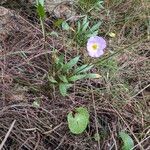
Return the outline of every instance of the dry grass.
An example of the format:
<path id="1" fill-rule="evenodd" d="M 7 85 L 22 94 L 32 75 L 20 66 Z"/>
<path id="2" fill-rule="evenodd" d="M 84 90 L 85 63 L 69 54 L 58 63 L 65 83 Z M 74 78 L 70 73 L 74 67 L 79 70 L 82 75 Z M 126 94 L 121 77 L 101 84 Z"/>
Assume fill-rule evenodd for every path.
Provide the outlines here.
<path id="1" fill-rule="evenodd" d="M 123 130 L 128 132 L 134 140 L 135 144 L 135 149 L 139 149 L 148 150 L 150 134 L 149 106 L 150 92 L 150 54 L 149 50 L 150 46 L 149 40 L 148 21 L 148 6 L 145 1 L 139 1 L 131 0 L 125 1 L 121 0 L 115 1 L 106 0 L 105 5 L 105 9 L 95 18 L 103 17 L 104 21 L 101 31 L 108 41 L 108 46 L 106 56 L 110 55 L 110 51 L 115 52 L 121 49 L 119 53 L 109 58 L 110 62 L 101 63 L 95 66 L 95 70 L 103 76 L 100 80 L 86 80 L 77 82 L 69 92 L 69 96 L 63 98 L 57 89 L 50 88 L 44 76 L 51 71 L 51 51 L 55 46 L 61 53 L 65 53 L 69 60 L 79 52 L 83 57 L 83 61 L 87 62 L 90 58 L 84 58 L 83 52 L 86 51 L 85 47 L 80 48 L 81 51 L 75 52 L 78 46 L 74 46 L 71 51 L 68 42 L 66 45 L 67 37 L 64 37 L 64 32 L 59 31 L 59 38 L 47 37 L 46 42 L 43 42 L 42 34 L 37 23 L 31 24 L 26 17 L 21 17 L 17 20 L 12 20 L 18 22 L 18 26 L 12 30 L 12 32 L 5 41 L 1 42 L 3 50 L 0 57 L 1 74 L 0 87 L 1 92 L 0 99 L 0 142 L 2 142 L 10 127 L 10 126 L 15 119 L 16 121 L 3 148 L 5 150 L 68 150 L 95 150 L 99 149 L 104 150 L 113 149 L 117 150 L 121 149 L 121 142 L 118 136 L 118 132 Z M 77 136 L 70 133 L 67 126 L 66 117 L 67 113 L 77 106 L 86 106 L 90 113 L 90 123 L 85 133 Z M 101 137 L 99 142 L 95 141 L 93 137 L 96 132 L 100 133 Z M 108 32 L 116 32 L 116 38 L 108 37 Z M 37 108 L 32 105 L 34 101 L 40 101 L 40 107 Z M 45 55 L 49 58 L 47 61 Z M 50 27 L 48 30 L 51 31 Z"/>

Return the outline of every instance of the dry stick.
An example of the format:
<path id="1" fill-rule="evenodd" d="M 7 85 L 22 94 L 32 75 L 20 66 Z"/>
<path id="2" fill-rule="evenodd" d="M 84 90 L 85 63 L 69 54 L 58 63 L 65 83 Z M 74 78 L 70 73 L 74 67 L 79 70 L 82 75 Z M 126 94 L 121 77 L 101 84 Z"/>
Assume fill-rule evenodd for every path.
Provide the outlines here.
<path id="1" fill-rule="evenodd" d="M 115 150 L 118 150 L 117 142 L 116 142 L 113 132 L 112 134 L 112 138 L 114 142 Z M 110 128 L 110 127 L 109 126 L 109 128 Z"/>
<path id="2" fill-rule="evenodd" d="M 94 110 L 95 115 L 94 120 L 95 118 L 95 123 L 97 136 L 99 136 L 98 126 L 97 119 L 97 114 L 96 110 L 94 97 L 93 90 L 92 91 L 92 97 Z M 97 137 L 98 145 L 99 150 L 100 150 L 100 139 L 98 138 Z"/>
<path id="3" fill-rule="evenodd" d="M 141 93 L 146 89 L 149 87 L 150 87 L 150 84 L 149 84 L 146 86 L 133 96 L 130 98 L 132 99 Z"/>
<path id="4" fill-rule="evenodd" d="M 150 40 L 150 17 L 149 8 L 148 1 L 146 2 L 143 0 L 141 0 L 142 5 L 144 10 L 146 10 L 145 13 L 145 15 L 147 19 L 147 25 L 148 23 L 147 28 L 147 39 Z"/>
<path id="5" fill-rule="evenodd" d="M 38 132 L 38 139 L 34 148 L 34 150 L 37 150 L 40 142 L 40 136 Z"/>
<path id="6" fill-rule="evenodd" d="M 3 147 L 6 141 L 10 134 L 10 133 L 12 130 L 16 121 L 17 120 L 14 120 L 11 125 L 6 135 L 5 136 L 5 137 L 0 146 L 0 150 L 2 150 Z"/>
<path id="7" fill-rule="evenodd" d="M 109 103 L 109 104 L 115 111 L 125 124 L 129 130 L 130 132 L 131 133 L 138 144 L 140 146 L 141 150 L 145 150 L 144 149 L 138 139 L 132 131 L 129 126 L 124 119 L 116 109 Z"/>
<path id="8" fill-rule="evenodd" d="M 54 150 L 58 150 L 64 141 L 66 137 L 66 135 L 64 135 L 61 140 L 59 144 Z"/>
<path id="9" fill-rule="evenodd" d="M 44 132 L 44 134 L 49 134 L 54 131 L 61 126 L 62 126 L 63 123 L 61 123 L 55 127 L 51 130 Z"/>
<path id="10" fill-rule="evenodd" d="M 140 144 L 141 144 L 147 140 L 149 140 L 150 138 L 150 136 L 148 136 L 148 137 L 141 141 Z M 134 146 L 131 150 L 135 149 L 138 145 L 138 144 Z M 150 149 L 150 145 L 149 147 L 145 150 L 149 150 Z"/>

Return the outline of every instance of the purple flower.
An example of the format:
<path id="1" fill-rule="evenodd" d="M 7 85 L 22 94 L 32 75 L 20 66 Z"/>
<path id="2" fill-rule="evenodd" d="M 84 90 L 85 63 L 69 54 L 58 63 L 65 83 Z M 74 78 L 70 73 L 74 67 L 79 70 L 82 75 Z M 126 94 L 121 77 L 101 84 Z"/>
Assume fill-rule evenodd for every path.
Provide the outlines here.
<path id="1" fill-rule="evenodd" d="M 102 37 L 96 36 L 92 36 L 94 37 L 90 37 L 88 40 L 87 45 L 87 50 L 90 56 L 93 57 L 99 57 L 104 54 L 104 50 L 106 47 L 106 42 Z"/>

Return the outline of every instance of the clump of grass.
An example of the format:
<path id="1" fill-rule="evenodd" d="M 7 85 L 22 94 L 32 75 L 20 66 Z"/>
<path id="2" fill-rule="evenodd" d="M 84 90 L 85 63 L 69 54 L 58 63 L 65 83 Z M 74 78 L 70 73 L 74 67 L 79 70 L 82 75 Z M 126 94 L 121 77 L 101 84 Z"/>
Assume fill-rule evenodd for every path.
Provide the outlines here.
<path id="1" fill-rule="evenodd" d="M 85 45 L 86 42 L 88 38 L 94 36 L 98 35 L 98 33 L 101 23 L 101 21 L 97 22 L 92 26 L 90 26 L 90 23 L 87 16 L 81 21 L 78 21 L 77 24 L 77 26 L 74 32 L 74 40 L 81 46 Z"/>

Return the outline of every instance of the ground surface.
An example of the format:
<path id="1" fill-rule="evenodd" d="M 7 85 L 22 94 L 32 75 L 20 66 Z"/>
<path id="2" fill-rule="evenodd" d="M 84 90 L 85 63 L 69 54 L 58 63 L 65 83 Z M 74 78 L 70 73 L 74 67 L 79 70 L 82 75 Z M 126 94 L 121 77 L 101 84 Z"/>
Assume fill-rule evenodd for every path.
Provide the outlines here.
<path id="1" fill-rule="evenodd" d="M 63 31 L 58 25 L 58 19 L 49 13 L 46 19 L 45 24 L 47 35 L 45 43 L 39 22 L 34 8 L 22 6 L 14 9 L 17 15 L 11 18 L 10 22 L 7 24 L 10 29 L 6 36 L 2 41 L 0 47 L 0 65 L 1 69 L 0 82 L 0 143 L 4 141 L 4 137 L 7 137 L 2 149 L 7 150 L 73 150 L 107 150 L 111 149 L 120 150 L 122 146 L 122 142 L 118 135 L 119 131 L 124 131 L 132 137 L 135 145 L 134 149 L 148 150 L 150 147 L 149 143 L 150 139 L 150 42 L 150 24 L 149 15 L 150 5 L 147 0 L 107 0 L 102 4 L 103 8 L 98 9 L 91 9 L 93 5 L 74 4 L 73 6 L 77 13 L 79 21 L 86 15 L 89 15 L 90 24 L 94 24 L 101 19 L 102 24 L 99 28 L 99 35 L 104 37 L 107 42 L 107 48 L 104 56 L 96 59 L 89 57 L 86 51 L 86 43 L 79 44 L 77 39 L 72 38 L 72 31 Z M 101 75 L 101 79 L 82 80 L 75 82 L 73 87 L 68 92 L 68 96 L 62 97 L 57 87 L 50 87 L 46 77 L 47 73 L 52 74 L 53 64 L 51 55 L 54 48 L 58 50 L 60 54 L 65 54 L 66 62 L 78 55 L 82 58 L 81 63 L 95 62 L 100 59 L 100 63 L 95 65 L 91 72 L 95 72 Z M 79 106 L 87 107 L 90 114 L 90 122 L 85 132 L 79 135 L 73 135 L 68 129 L 66 117 L 69 111 Z M 76 30 L 76 21 L 69 23 L 72 29 Z M 100 136 L 100 140 L 96 141 L 93 135 L 98 132 Z M 115 33 L 115 37 L 109 37 L 111 32 Z M 35 102 L 40 105 L 35 108 Z M 11 6 L 5 5 L 6 9 Z M 56 32 L 52 35 L 52 31 Z M 85 0 L 81 0 L 83 3 Z"/>

